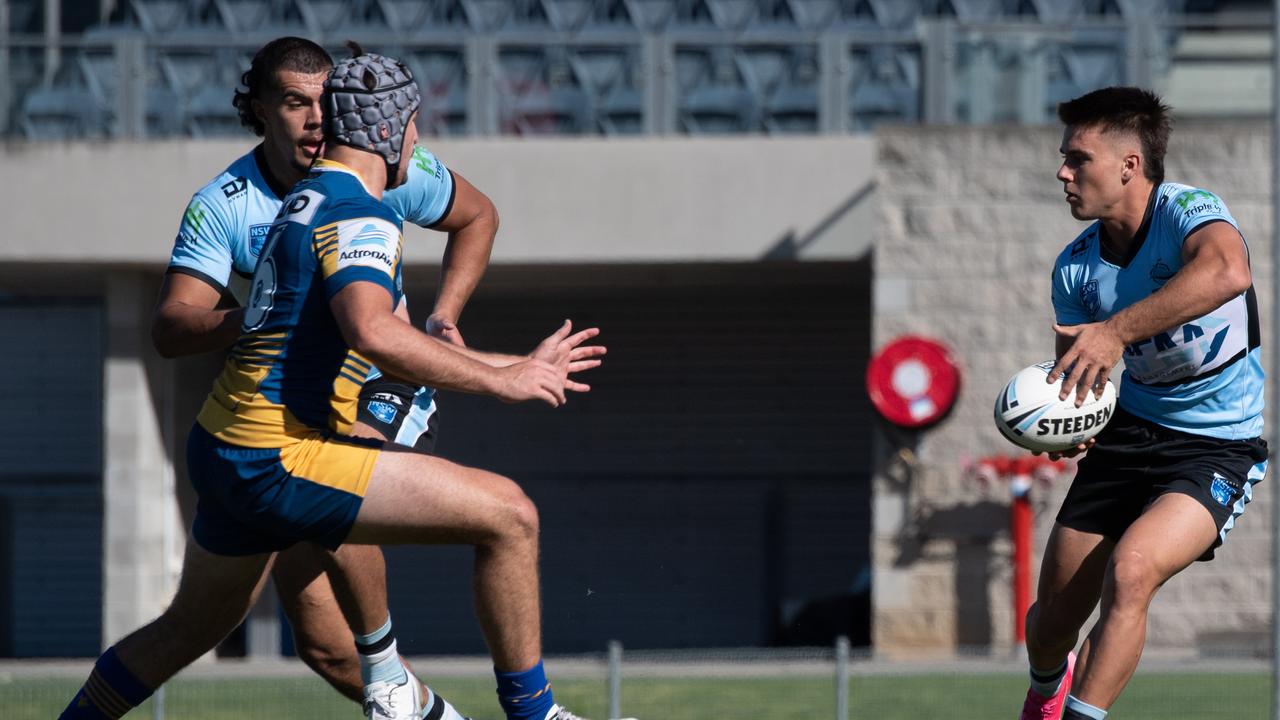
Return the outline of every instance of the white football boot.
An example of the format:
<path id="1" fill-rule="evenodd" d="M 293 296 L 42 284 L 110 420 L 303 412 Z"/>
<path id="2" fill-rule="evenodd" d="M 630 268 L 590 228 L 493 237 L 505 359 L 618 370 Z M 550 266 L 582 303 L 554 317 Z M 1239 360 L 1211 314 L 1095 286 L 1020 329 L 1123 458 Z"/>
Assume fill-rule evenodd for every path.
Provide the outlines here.
<path id="1" fill-rule="evenodd" d="M 424 696 L 420 682 L 412 673 L 406 673 L 406 679 L 400 682 L 378 681 L 364 687 L 364 699 L 362 705 L 365 717 L 371 720 L 420 720 L 422 716 L 422 706 L 424 702 Z"/>
<path id="2" fill-rule="evenodd" d="M 587 720 L 555 704 L 548 712 L 543 720 Z M 622 718 L 621 720 L 636 720 L 636 718 Z"/>

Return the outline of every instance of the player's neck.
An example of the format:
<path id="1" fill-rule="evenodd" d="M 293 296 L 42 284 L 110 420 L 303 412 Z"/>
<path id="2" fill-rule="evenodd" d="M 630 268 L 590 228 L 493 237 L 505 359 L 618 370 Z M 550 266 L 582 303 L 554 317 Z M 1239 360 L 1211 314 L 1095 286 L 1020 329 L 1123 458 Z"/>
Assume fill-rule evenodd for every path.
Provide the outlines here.
<path id="1" fill-rule="evenodd" d="M 386 188 L 386 164 L 381 156 L 341 145 L 335 145 L 324 148 L 323 155 L 325 159 L 340 163 L 356 173 L 361 180 L 366 191 L 375 198 L 381 200 Z"/>
<path id="2" fill-rule="evenodd" d="M 305 178 L 306 172 L 294 165 L 292 161 L 272 149 L 265 141 L 260 147 L 261 151 L 260 156 L 266 167 L 266 179 L 276 192 L 285 191 L 281 194 L 287 194 L 290 188 Z"/>
<path id="3" fill-rule="evenodd" d="M 1125 251 L 1139 232 L 1144 220 L 1151 195 L 1155 187 L 1153 183 L 1148 181 L 1128 188 L 1122 200 L 1109 215 L 1100 219 L 1106 230 L 1106 236 L 1115 251 Z"/>

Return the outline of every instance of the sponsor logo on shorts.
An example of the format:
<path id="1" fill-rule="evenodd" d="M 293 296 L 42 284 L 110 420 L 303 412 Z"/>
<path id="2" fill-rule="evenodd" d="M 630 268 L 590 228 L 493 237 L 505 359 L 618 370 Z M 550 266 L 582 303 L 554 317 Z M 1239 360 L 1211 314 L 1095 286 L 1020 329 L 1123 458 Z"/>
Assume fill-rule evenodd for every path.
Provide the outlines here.
<path id="1" fill-rule="evenodd" d="M 397 411 L 396 407 L 387 403 L 378 401 L 372 401 L 368 403 L 367 408 L 373 416 L 383 423 L 390 424 L 394 421 Z"/>
<path id="2" fill-rule="evenodd" d="M 401 399 L 396 395 L 389 393 L 375 393 L 371 395 L 371 400 L 373 400 L 391 403 L 399 407 L 402 403 Z"/>
<path id="3" fill-rule="evenodd" d="M 1213 479 L 1210 490 L 1214 500 L 1223 506 L 1229 506 L 1238 489 L 1229 481 L 1229 480 L 1218 473 L 1214 471 Z"/>

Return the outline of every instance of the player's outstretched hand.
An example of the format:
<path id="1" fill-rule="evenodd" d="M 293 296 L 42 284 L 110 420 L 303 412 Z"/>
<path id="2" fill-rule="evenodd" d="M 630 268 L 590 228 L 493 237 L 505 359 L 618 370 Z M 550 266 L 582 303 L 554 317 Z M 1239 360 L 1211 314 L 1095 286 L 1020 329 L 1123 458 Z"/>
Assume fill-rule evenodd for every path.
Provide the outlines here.
<path id="1" fill-rule="evenodd" d="M 513 403 L 531 400 L 541 400 L 556 408 L 566 403 L 564 378 L 559 368 L 549 363 L 535 359 L 529 359 L 509 366 L 493 369 L 498 373 L 499 383 L 494 395 L 504 402 Z"/>
<path id="2" fill-rule="evenodd" d="M 601 358 L 607 353 L 607 349 L 600 345 L 582 346 L 582 343 L 599 335 L 599 328 L 589 328 L 572 334 L 572 322 L 566 319 L 560 328 L 541 342 L 529 356 L 534 359 L 541 360 L 555 366 L 561 370 L 565 389 L 576 392 L 588 392 L 591 386 L 569 379 L 569 375 L 597 367 L 602 364 Z"/>
<path id="3" fill-rule="evenodd" d="M 1045 453 L 1050 461 L 1055 461 L 1066 458 L 1073 458 L 1087 451 L 1095 445 L 1096 441 L 1093 437 L 1088 440 L 1065 451 Z M 1032 451 L 1033 456 L 1043 454 L 1039 451 Z"/>
<path id="4" fill-rule="evenodd" d="M 1066 400 L 1074 388 L 1076 397 L 1075 404 L 1077 408 L 1083 404 L 1090 390 L 1095 392 L 1096 397 L 1101 398 L 1111 371 L 1119 361 L 1124 349 L 1124 341 L 1104 322 L 1068 326 L 1053 324 L 1053 330 L 1061 336 L 1072 339 L 1072 344 L 1058 361 L 1047 377 L 1047 382 L 1056 383 L 1060 377 L 1067 376 L 1059 399 Z"/>
<path id="5" fill-rule="evenodd" d="M 466 347 L 466 343 L 456 325 L 452 320 L 433 314 L 426 320 L 425 329 L 428 335 L 438 338 L 462 347 Z"/>

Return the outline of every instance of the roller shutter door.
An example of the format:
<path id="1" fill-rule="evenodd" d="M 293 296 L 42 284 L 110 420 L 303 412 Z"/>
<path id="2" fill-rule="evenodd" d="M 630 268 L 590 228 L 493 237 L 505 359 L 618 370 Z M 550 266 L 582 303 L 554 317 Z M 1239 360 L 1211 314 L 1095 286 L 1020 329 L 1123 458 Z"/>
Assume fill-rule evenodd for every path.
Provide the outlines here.
<path id="1" fill-rule="evenodd" d="M 102 564 L 102 311 L 97 305 L 11 303 L 0 305 L 0 345 L 8 351 L 5 372 L 0 374 L 0 394 L 9 410 L 0 420 L 0 580 L 5 586 L 0 594 L 0 655 L 22 657 L 90 657 L 98 654 L 101 635 Z"/>
<path id="2" fill-rule="evenodd" d="M 633 648 L 760 646 L 791 642 L 822 642 L 836 632 L 865 637 L 868 608 L 871 415 L 862 385 L 870 339 L 870 262 L 836 264 L 690 268 L 605 268 L 576 287 L 556 267 L 487 283 L 469 305 L 461 326 L 471 346 L 523 353 L 567 316 L 581 327 L 598 323 L 610 352 L 604 367 L 588 378 L 594 390 L 559 409 L 453 394 L 443 396 L 440 452 L 451 459 L 510 475 L 536 500 L 541 513 L 545 641 L 548 652 L 596 651 L 613 637 Z M 484 652 L 470 600 L 470 552 L 454 549 L 389 548 L 390 597 L 402 648 L 409 653 Z M 411 297 L 411 308 L 430 307 L 428 295 Z M 528 277 L 545 274 L 545 286 Z"/>

